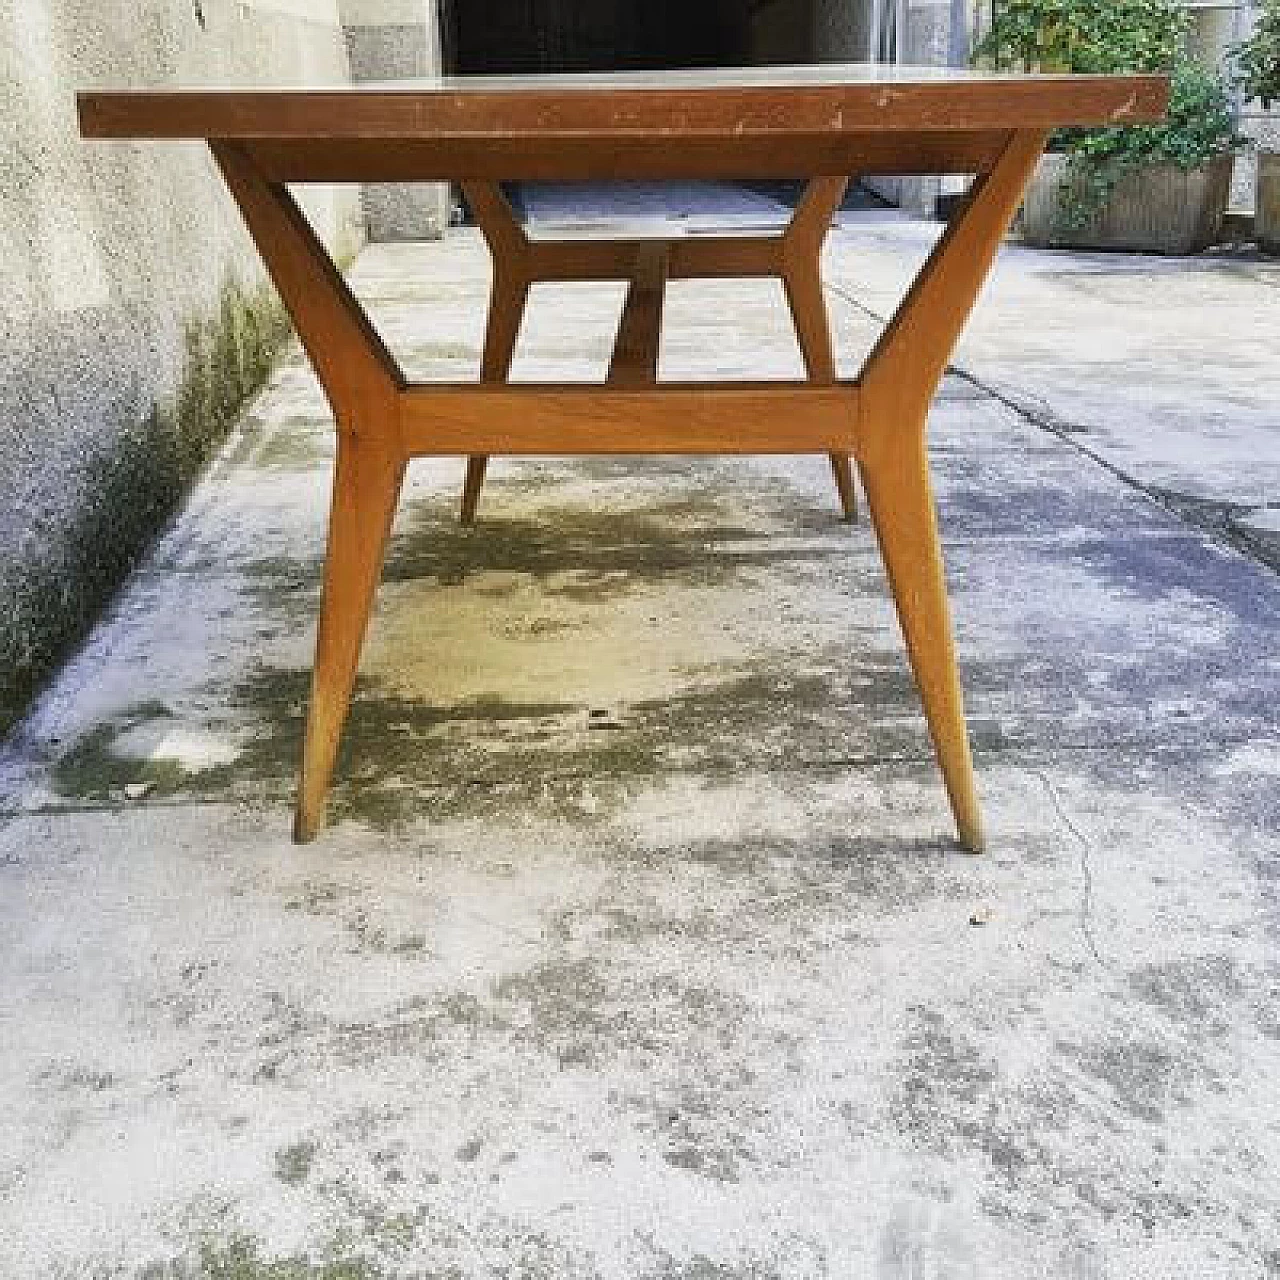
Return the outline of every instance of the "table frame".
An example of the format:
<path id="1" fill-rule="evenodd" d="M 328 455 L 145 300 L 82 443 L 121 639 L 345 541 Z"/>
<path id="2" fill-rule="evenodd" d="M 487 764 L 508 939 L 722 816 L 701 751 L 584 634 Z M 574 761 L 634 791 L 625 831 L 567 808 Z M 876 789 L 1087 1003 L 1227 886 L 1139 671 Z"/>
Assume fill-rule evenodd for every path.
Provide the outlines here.
<path id="1" fill-rule="evenodd" d="M 668 280 L 732 278 L 781 278 L 809 381 L 826 385 L 836 382 L 835 360 L 821 280 L 820 256 L 833 218 L 851 178 L 820 178 L 809 181 L 784 232 L 773 235 L 570 239 L 530 238 L 497 182 L 462 181 L 461 189 L 491 252 L 493 272 L 481 369 L 482 382 L 506 382 L 532 284 L 542 282 L 627 280 L 628 288 L 609 369 L 610 386 L 640 386 L 656 384 L 665 291 Z M 831 452 L 829 458 L 844 519 L 856 520 L 857 502 L 849 453 Z M 469 457 L 461 507 L 462 523 L 472 524 L 489 459 L 487 455 Z"/>
<path id="2" fill-rule="evenodd" d="M 949 358 L 1047 139 L 1047 129 L 1009 130 L 988 169 L 979 175 L 854 381 L 648 384 L 653 354 L 644 335 L 660 264 L 650 257 L 637 264 L 615 364 L 626 376 L 611 385 L 409 383 L 281 180 L 263 173 L 245 142 L 213 139 L 209 144 L 334 410 L 337 428 L 337 451 L 315 659 L 295 820 L 295 838 L 306 842 L 318 833 L 406 463 L 413 457 L 649 453 L 820 453 L 855 457 L 961 844 L 974 852 L 983 848 L 983 831 L 966 728 L 925 441 L 927 412 Z M 496 330 L 506 332 L 513 309 L 500 289 Z M 490 375 L 505 363 L 505 341 L 494 343 Z"/>
<path id="3" fill-rule="evenodd" d="M 317 834 L 406 463 L 414 456 L 597 453 L 817 453 L 856 461 L 962 845 L 976 851 L 984 842 L 961 697 L 925 442 L 926 414 L 947 362 L 1051 129 L 1148 123 L 1164 118 L 1170 94 L 1167 76 L 1026 75 L 858 64 L 602 75 L 427 79 L 374 88 L 105 90 L 78 94 L 82 134 L 103 139 L 199 139 L 209 144 L 335 412 L 337 443 L 328 545 L 295 825 L 300 841 Z M 637 250 L 623 277 L 631 281 L 607 385 L 506 383 L 507 330 L 518 327 L 517 289 L 500 285 L 490 317 L 489 375 L 476 385 L 409 383 L 291 197 L 286 183 L 807 177 L 816 193 L 831 192 L 853 174 L 973 173 L 977 178 L 854 381 L 835 379 L 811 336 L 821 300 L 813 240 L 820 218 L 800 217 L 791 244 L 809 243 L 789 275 L 807 295 L 793 309 L 810 376 L 804 382 L 658 383 L 653 380 L 663 284 L 682 250 Z M 743 247 L 724 240 L 724 259 L 760 268 L 761 246 Z M 568 249 L 543 253 L 557 270 L 569 263 Z"/>

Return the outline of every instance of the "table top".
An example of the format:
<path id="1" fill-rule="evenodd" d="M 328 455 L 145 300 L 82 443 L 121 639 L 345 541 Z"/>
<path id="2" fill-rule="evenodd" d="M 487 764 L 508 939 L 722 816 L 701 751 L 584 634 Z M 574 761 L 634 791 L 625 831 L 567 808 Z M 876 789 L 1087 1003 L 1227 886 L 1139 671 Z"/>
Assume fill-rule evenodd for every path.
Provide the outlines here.
<path id="1" fill-rule="evenodd" d="M 729 139 L 837 136 L 850 133 L 1032 129 L 1150 122 L 1162 117 L 1168 105 L 1168 80 L 1162 76 L 1031 75 L 881 64 L 822 64 L 652 72 L 494 77 L 439 77 L 371 84 L 276 88 L 228 87 L 105 89 L 78 94 L 82 134 L 94 138 L 207 139 L 312 139 L 537 138 L 673 136 Z"/>

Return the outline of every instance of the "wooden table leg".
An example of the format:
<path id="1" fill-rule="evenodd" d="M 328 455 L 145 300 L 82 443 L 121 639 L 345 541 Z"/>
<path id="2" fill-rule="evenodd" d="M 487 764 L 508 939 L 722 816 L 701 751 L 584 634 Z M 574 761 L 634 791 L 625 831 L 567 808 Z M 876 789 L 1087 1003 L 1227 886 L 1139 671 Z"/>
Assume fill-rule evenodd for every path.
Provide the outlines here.
<path id="1" fill-rule="evenodd" d="M 915 677 L 962 841 L 973 852 L 982 849 L 983 834 L 962 704 L 924 436 L 929 403 L 1046 140 L 1045 132 L 1014 131 L 992 169 L 978 179 L 868 359 L 858 382 L 856 405 L 859 467 Z M 213 141 L 211 147 L 334 410 L 339 437 L 324 585 L 295 829 L 298 840 L 312 839 L 319 827 L 407 457 L 401 433 L 407 385 L 400 370 L 283 184 L 266 181 L 243 146 Z M 662 292 L 669 264 L 665 248 L 637 264 L 614 363 L 619 378 L 649 379 L 655 365 Z M 491 375 L 508 365 L 524 294 L 513 290 L 519 305 L 507 304 L 494 322 Z M 797 331 L 813 335 L 813 274 L 800 267 L 787 278 L 799 281 Z M 805 354 L 814 382 L 828 378 L 829 336 L 810 341 Z M 516 244 L 507 260 L 519 268 L 521 251 Z M 831 198 L 836 180 L 824 180 L 825 199 Z"/>
<path id="2" fill-rule="evenodd" d="M 821 253 L 832 219 L 842 200 L 851 178 L 845 177 L 823 177 L 810 181 L 782 240 L 782 279 L 809 380 L 825 383 L 835 382 L 836 372 L 829 320 L 821 283 Z M 857 519 L 857 502 L 850 455 L 832 452 L 829 457 L 844 518 L 851 522 Z"/>
<path id="3" fill-rule="evenodd" d="M 656 381 L 660 350 L 661 327 L 670 257 L 669 242 L 656 240 L 643 245 L 637 250 L 635 263 L 618 328 L 608 376 L 609 384 L 625 386 L 653 385 Z"/>
<path id="4" fill-rule="evenodd" d="M 294 831 L 297 841 L 311 840 L 322 825 L 325 801 L 405 467 L 406 455 L 400 441 L 399 397 L 405 385 L 403 375 L 285 187 L 265 181 L 241 147 L 216 142 L 212 149 L 332 406 L 337 421 L 338 441 L 323 589 Z"/>
<path id="5" fill-rule="evenodd" d="M 981 852 L 984 837 L 966 726 L 925 444 L 927 411 L 954 347 L 1047 139 L 1038 131 L 1014 132 L 992 170 L 978 179 L 869 357 L 860 380 L 859 467 L 904 637 L 963 847 Z"/>
<path id="6" fill-rule="evenodd" d="M 516 215 L 498 184 L 478 181 L 461 183 L 463 193 L 489 248 L 492 264 L 492 279 L 482 359 L 481 380 L 485 382 L 505 382 L 508 378 L 532 282 L 530 242 Z M 473 523 L 489 459 L 487 455 L 472 455 L 468 460 L 460 513 L 461 524 L 468 525 Z"/>
<path id="7" fill-rule="evenodd" d="M 340 433 L 338 443 L 310 703 L 306 725 L 294 834 L 299 843 L 312 840 L 322 825 L 325 801 L 354 685 L 359 656 L 372 607 L 404 473 L 405 459 L 374 442 Z"/>

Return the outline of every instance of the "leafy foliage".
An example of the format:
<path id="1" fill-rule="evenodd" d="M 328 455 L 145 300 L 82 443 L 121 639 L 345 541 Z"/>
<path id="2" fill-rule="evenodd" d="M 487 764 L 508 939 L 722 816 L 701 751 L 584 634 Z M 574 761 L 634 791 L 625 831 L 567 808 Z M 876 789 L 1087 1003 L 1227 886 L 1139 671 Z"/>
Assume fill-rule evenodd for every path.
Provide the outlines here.
<path id="1" fill-rule="evenodd" d="M 1051 140 L 1052 149 L 1067 152 L 1069 162 L 1060 192 L 1059 215 L 1069 228 L 1079 229 L 1093 220 L 1123 173 L 1147 163 L 1171 163 L 1189 171 L 1238 144 L 1226 87 L 1221 77 L 1192 60 L 1185 51 L 1190 19 L 1182 0 L 996 0 L 991 28 L 975 50 L 975 59 L 995 67 L 1088 74 L 1170 73 L 1171 95 L 1168 118 L 1154 125 L 1062 130 Z M 1280 0 L 1268 0 L 1280 13 Z"/>
<path id="2" fill-rule="evenodd" d="M 996 67 L 1095 74 L 1168 71 L 1181 51 L 1189 25 L 1189 15 L 1179 0 L 997 0 L 991 27 L 974 52 Z"/>
<path id="3" fill-rule="evenodd" d="M 1148 164 L 1171 164 L 1188 171 L 1199 168 L 1214 157 L 1239 145 L 1227 90 L 1222 77 L 1184 56 L 1172 68 L 1169 114 L 1164 121 L 1149 125 L 1064 131 L 1063 138 L 1070 162 L 1060 192 L 1059 208 L 1062 220 L 1073 230 L 1087 225 L 1106 201 L 1118 180 L 1127 172 Z"/>
<path id="4" fill-rule="evenodd" d="M 1237 81 L 1247 97 L 1260 99 L 1264 108 L 1269 110 L 1273 102 L 1280 101 L 1280 0 L 1268 0 L 1258 18 L 1252 35 L 1233 50 L 1237 67 Z"/>
<path id="5" fill-rule="evenodd" d="M 1130 167 L 1146 163 L 1171 163 L 1187 171 L 1200 166 L 1212 157 L 1235 147 L 1237 138 L 1227 90 L 1221 77 L 1189 58 L 1181 58 L 1172 69 L 1169 112 L 1164 121 L 1147 125 L 1063 131 L 1063 138 L 1073 155 L 1109 160 Z"/>

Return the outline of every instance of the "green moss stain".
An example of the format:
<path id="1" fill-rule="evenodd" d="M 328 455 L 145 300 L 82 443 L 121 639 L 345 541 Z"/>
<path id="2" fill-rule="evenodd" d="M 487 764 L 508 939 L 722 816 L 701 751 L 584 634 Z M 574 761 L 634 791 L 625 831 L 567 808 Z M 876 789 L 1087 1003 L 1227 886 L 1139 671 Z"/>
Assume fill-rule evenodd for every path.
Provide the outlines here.
<path id="1" fill-rule="evenodd" d="M 186 773 L 176 761 L 162 759 L 152 760 L 124 753 L 116 749 L 117 740 L 124 734 L 150 721 L 170 719 L 173 715 L 165 703 L 149 702 L 137 705 L 94 727 L 77 741 L 55 764 L 53 772 L 54 783 L 62 794 L 84 800 L 101 802 L 122 799 L 125 787 L 146 785 L 148 792 L 169 793 L 180 789 Z"/>
<path id="2" fill-rule="evenodd" d="M 590 825 L 604 820 L 664 776 L 823 766 L 883 758 L 926 759 L 930 756 L 916 692 L 903 654 L 860 647 L 856 635 L 812 649 L 747 656 L 730 644 L 727 657 L 646 677 L 594 719 L 577 682 L 516 681 L 520 693 L 453 698 L 447 679 L 430 693 L 415 690 L 416 631 L 387 622 L 381 654 L 359 678 L 342 739 L 328 811 L 331 821 L 353 818 L 378 829 L 392 829 L 417 819 L 478 818 L 521 812 Z M 824 535 L 785 545 L 767 530 L 807 516 L 782 506 L 756 526 L 726 516 L 720 497 L 695 491 L 616 510 L 552 500 L 524 519 L 488 518 L 480 529 L 460 529 L 450 494 L 411 502 L 398 527 L 385 574 L 387 591 L 417 605 L 413 590 L 458 587 L 469 603 L 461 614 L 467 626 L 505 629 L 494 648 L 504 659 L 519 663 L 526 634 L 553 668 L 541 626 L 581 627 L 586 613 L 557 603 L 579 591 L 593 608 L 627 591 L 708 590 L 765 575 L 829 577 L 831 557 L 849 557 L 849 532 L 828 512 Z M 287 806 L 295 785 L 311 679 L 309 669 L 259 664 L 216 693 L 219 734 L 237 742 L 236 759 L 195 770 L 174 762 L 137 760 L 119 739 L 143 718 L 139 708 L 93 727 L 67 751 L 54 772 L 59 792 L 78 801 L 118 801 L 128 784 L 149 783 L 148 795 L 242 800 Z M 319 564 L 307 558 L 273 557 L 257 561 L 243 589 L 271 620 L 309 622 L 317 608 Z M 1005 688 L 1013 671 L 997 662 L 972 666 L 965 672 L 970 688 Z M 586 629 L 583 644 L 598 644 L 609 661 L 611 635 Z M 504 598 L 490 623 L 483 601 Z"/>
<path id="3" fill-rule="evenodd" d="M 258 468 L 274 470 L 302 470 L 331 465 L 334 452 L 332 423 L 326 423 L 327 434 L 293 432 L 285 430 L 274 431 L 253 453 L 253 463 Z"/>
<path id="4" fill-rule="evenodd" d="M 287 1185 L 296 1186 L 305 1182 L 309 1175 L 315 1158 L 316 1148 L 314 1142 L 302 1141 L 288 1146 L 277 1151 L 275 1158 L 275 1172 L 278 1179 Z"/>
<path id="5" fill-rule="evenodd" d="M 732 773 L 755 767 L 791 766 L 855 756 L 849 736 L 854 720 L 838 708 L 875 703 L 892 707 L 915 695 L 907 675 L 888 665 L 882 670 L 842 670 L 831 654 L 830 669 L 800 674 L 764 659 L 727 671 L 721 679 L 667 696 L 637 700 L 618 709 L 615 728 L 594 730 L 589 707 L 561 701 L 529 702 L 480 697 L 446 706 L 391 692 L 367 676 L 359 678 L 341 745 L 329 809 L 331 819 L 353 818 L 380 829 L 391 829 L 420 817 L 480 817 L 519 809 L 586 823 L 604 820 L 657 777 L 695 770 Z M 138 760 L 119 750 L 117 740 L 156 711 L 139 707 L 94 727 L 70 748 L 54 769 L 55 784 L 64 796 L 87 801 L 118 801 L 125 785 L 149 782 L 153 798 L 180 793 L 216 799 L 261 793 L 264 785 L 286 802 L 296 775 L 310 681 L 309 670 L 259 667 L 230 691 L 227 712 L 254 727 L 234 761 L 189 773 L 174 761 Z M 895 749 L 905 756 L 927 749 L 915 717 L 904 715 Z"/>
<path id="6" fill-rule="evenodd" d="M 726 586 L 746 571 L 797 560 L 796 550 L 775 545 L 772 530 L 724 521 L 722 511 L 712 498 L 692 498 L 639 509 L 575 504 L 540 505 L 530 516 L 512 517 L 487 511 L 475 530 L 459 525 L 452 500 L 433 498 L 411 505 L 402 522 L 406 531 L 392 543 L 383 576 L 385 582 L 432 581 L 442 585 L 458 585 L 479 574 L 494 571 L 527 575 L 552 596 L 603 602 L 613 595 L 671 582 L 704 587 Z M 847 538 L 833 538 L 830 546 L 807 550 L 805 556 L 847 556 Z"/>
<path id="7" fill-rule="evenodd" d="M 56 666 L 79 641 L 176 508 L 188 486 L 225 436 L 241 404 L 264 382 L 287 326 L 273 294 L 251 294 L 229 283 L 214 313 L 190 324 L 186 330 L 184 366 L 176 395 L 149 407 L 135 402 L 118 406 L 120 421 L 103 426 L 115 436 L 111 454 L 99 463 L 73 526 L 56 534 L 62 552 L 26 571 L 21 592 L 0 609 L 0 734 L 13 725 Z"/>
<path id="8" fill-rule="evenodd" d="M 455 360 L 478 361 L 481 354 L 480 349 L 472 344 L 453 341 L 415 342 L 404 346 L 399 351 L 401 360 L 409 367 L 438 361 Z"/>
<path id="9" fill-rule="evenodd" d="M 207 1240 L 200 1245 L 194 1258 L 149 1264 L 138 1272 L 138 1280 L 381 1280 L 386 1274 L 382 1268 L 366 1258 L 317 1260 L 301 1255 L 271 1258 L 264 1256 L 260 1244 L 248 1235 L 237 1235 L 225 1240 Z"/>

